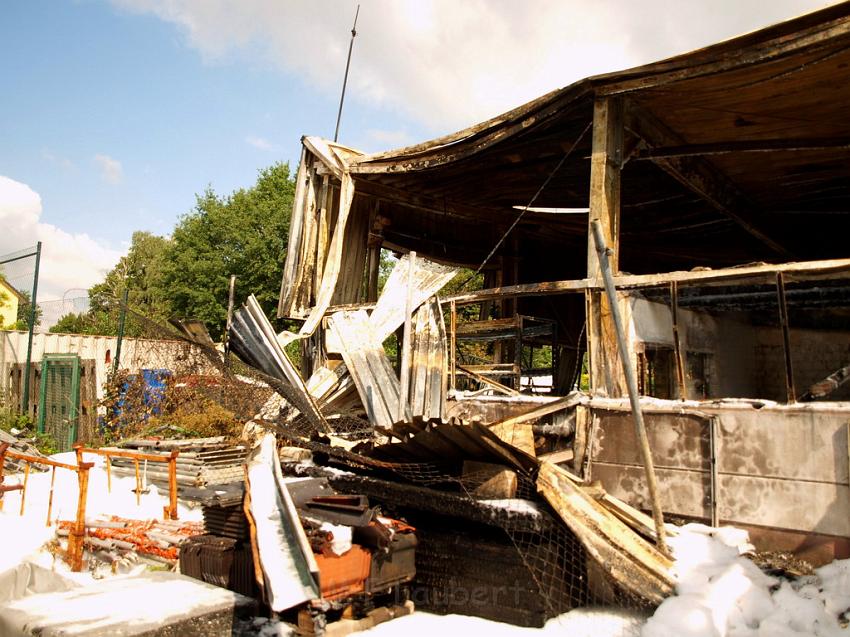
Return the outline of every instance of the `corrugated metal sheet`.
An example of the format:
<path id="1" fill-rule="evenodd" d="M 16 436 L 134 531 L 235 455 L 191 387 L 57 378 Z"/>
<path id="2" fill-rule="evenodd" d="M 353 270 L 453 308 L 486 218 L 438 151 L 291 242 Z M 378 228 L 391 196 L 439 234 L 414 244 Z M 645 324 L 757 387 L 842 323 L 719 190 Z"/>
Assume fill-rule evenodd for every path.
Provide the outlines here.
<path id="1" fill-rule="evenodd" d="M 328 328 L 338 343 L 347 368 L 353 379 L 370 421 L 373 425 L 389 428 L 399 419 L 399 400 L 400 388 L 399 381 L 383 349 L 382 342 L 376 338 L 374 331 L 370 327 L 369 318 L 364 310 L 353 312 L 336 312 L 328 320 Z"/>
<path id="2" fill-rule="evenodd" d="M 427 421 L 438 419 L 443 421 L 445 414 L 445 401 L 448 376 L 447 372 L 448 356 L 446 332 L 441 307 L 435 296 L 421 306 L 415 316 L 413 335 L 409 396 L 412 415 Z"/>

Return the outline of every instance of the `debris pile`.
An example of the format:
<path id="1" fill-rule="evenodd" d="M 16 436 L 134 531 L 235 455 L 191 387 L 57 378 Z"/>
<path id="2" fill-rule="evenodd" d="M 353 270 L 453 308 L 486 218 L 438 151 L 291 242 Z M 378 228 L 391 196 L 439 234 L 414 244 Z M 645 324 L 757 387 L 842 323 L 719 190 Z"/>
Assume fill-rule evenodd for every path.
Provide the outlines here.
<path id="1" fill-rule="evenodd" d="M 208 485 L 216 485 L 242 481 L 244 475 L 242 467 L 247 450 L 244 446 L 227 444 L 223 436 L 213 438 L 178 440 L 138 440 L 124 441 L 121 445 L 122 449 L 139 451 L 168 458 L 172 450 L 178 450 L 177 467 L 177 483 L 182 486 L 197 487 Z M 149 482 L 159 485 L 168 486 L 168 471 L 164 465 L 142 463 L 141 471 Z M 117 457 L 111 460 L 112 468 L 117 475 L 136 476 L 136 462 L 128 458 Z"/>
<path id="2" fill-rule="evenodd" d="M 124 519 L 111 515 L 108 519 L 87 521 L 85 543 L 89 551 L 90 560 L 103 562 L 113 565 L 130 562 L 134 563 L 141 557 L 173 566 L 177 563 L 181 545 L 186 539 L 204 532 L 203 525 L 197 522 L 186 522 L 166 520 L 153 520 L 145 521 Z M 61 539 L 69 536 L 73 523 L 68 521 L 60 521 L 57 530 L 57 537 Z"/>
<path id="3" fill-rule="evenodd" d="M 8 443 L 8 448 L 16 452 L 27 455 L 32 457 L 43 458 L 44 456 L 33 444 L 32 440 L 23 436 L 25 432 L 21 431 L 17 434 L 10 433 L 4 430 L 0 429 L 0 444 Z M 4 458 L 3 468 L 6 472 L 13 473 L 19 473 L 23 471 L 26 463 L 22 461 L 7 455 Z"/>

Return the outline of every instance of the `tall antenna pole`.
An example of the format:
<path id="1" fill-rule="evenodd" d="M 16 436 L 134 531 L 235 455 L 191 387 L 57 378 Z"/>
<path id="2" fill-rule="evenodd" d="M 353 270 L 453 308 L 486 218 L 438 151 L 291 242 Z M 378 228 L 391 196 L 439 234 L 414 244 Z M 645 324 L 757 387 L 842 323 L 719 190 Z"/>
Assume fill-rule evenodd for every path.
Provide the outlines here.
<path id="1" fill-rule="evenodd" d="M 360 5 L 358 3 L 353 26 L 351 32 L 351 37 L 342 89 L 334 137 L 333 141 L 337 142 L 346 88 L 354 40 L 356 36 L 356 25 L 359 14 Z"/>

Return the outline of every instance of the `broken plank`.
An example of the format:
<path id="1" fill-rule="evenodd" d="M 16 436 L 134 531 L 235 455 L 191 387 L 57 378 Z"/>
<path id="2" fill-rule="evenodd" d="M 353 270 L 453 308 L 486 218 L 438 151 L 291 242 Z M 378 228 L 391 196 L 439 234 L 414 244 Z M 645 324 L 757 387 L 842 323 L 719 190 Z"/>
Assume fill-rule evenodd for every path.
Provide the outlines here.
<path id="1" fill-rule="evenodd" d="M 520 395 L 520 392 L 516 390 L 476 372 L 466 367 L 460 365 L 456 365 L 456 369 L 462 373 L 469 376 L 474 379 L 486 384 L 503 393 L 510 396 L 516 396 Z"/>
<path id="2" fill-rule="evenodd" d="M 540 455 L 537 457 L 542 461 L 548 461 L 557 464 L 564 462 L 571 462 L 575 456 L 573 449 L 565 449 L 567 450 L 558 451 Z"/>
<path id="3" fill-rule="evenodd" d="M 523 451 L 533 457 L 536 455 L 532 426 L 527 423 L 516 423 L 510 424 L 498 423 L 493 425 L 489 426 L 490 431 L 503 441 Z"/>
<path id="4" fill-rule="evenodd" d="M 617 289 L 645 288 L 666 285 L 672 282 L 683 283 L 698 283 L 702 284 L 735 282 L 739 284 L 747 282 L 767 282 L 767 277 L 780 272 L 799 274 L 837 274 L 850 270 L 850 258 L 824 260 L 788 262 L 777 264 L 763 264 L 734 267 L 637 275 L 620 274 L 613 277 Z M 579 293 L 591 289 L 601 288 L 601 283 L 597 285 L 589 279 L 576 279 L 513 285 L 485 289 L 474 292 L 460 293 L 449 295 L 443 298 L 444 303 L 453 301 L 458 305 L 467 305 L 483 301 L 509 297 L 538 296 L 569 293 Z"/>
<path id="5" fill-rule="evenodd" d="M 572 408 L 576 406 L 584 400 L 584 395 L 578 392 L 575 392 L 565 397 L 534 408 L 525 413 L 494 424 L 508 426 L 521 423 L 529 423 L 556 412 Z"/>
<path id="6" fill-rule="evenodd" d="M 484 499 L 511 499 L 516 497 L 518 483 L 518 479 L 515 472 L 500 465 L 474 461 L 463 461 L 462 475 L 465 486 L 472 489 L 470 494 L 474 497 Z"/>
<path id="7" fill-rule="evenodd" d="M 588 553 L 618 586 L 641 599 L 655 605 L 659 604 L 674 592 L 674 580 L 671 573 L 672 561 L 636 533 L 608 510 L 587 494 L 560 467 L 548 462 L 542 462 L 538 473 L 537 484 L 538 490 L 583 544 Z"/>
<path id="8" fill-rule="evenodd" d="M 622 521 L 629 526 L 641 534 L 654 540 L 656 539 L 656 533 L 653 519 L 648 515 L 617 498 L 605 492 L 604 494 L 598 501 Z M 678 533 L 673 526 L 668 525 L 666 531 L 668 535 L 675 535 Z"/>

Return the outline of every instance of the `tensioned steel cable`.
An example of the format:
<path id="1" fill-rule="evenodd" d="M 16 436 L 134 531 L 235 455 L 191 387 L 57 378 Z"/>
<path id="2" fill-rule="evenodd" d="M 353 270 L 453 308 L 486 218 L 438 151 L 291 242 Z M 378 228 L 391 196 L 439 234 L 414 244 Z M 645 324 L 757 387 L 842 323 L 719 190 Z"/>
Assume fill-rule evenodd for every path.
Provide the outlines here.
<path id="1" fill-rule="evenodd" d="M 545 180 L 521 211 L 517 217 L 473 274 L 464 281 L 460 288 L 461 289 L 473 278 L 478 275 L 502 245 L 506 239 L 522 219 L 527 211 L 531 208 L 537 199 L 569 157 L 590 129 L 593 122 L 589 122 Z"/>

